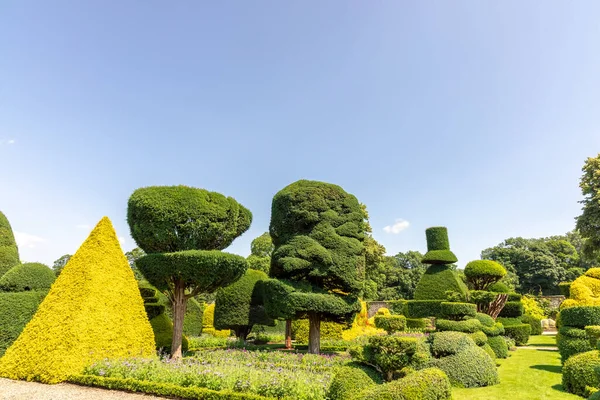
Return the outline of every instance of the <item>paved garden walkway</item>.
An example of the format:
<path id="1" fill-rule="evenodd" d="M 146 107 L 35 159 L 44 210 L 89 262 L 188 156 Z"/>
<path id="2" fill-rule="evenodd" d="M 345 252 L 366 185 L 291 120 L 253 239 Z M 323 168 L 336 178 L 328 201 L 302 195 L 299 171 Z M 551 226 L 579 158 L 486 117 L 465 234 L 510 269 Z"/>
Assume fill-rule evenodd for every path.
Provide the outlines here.
<path id="1" fill-rule="evenodd" d="M 0 399 L 3 400 L 141 400 L 164 399 L 159 397 L 93 388 L 63 383 L 55 385 L 48 385 L 31 382 L 17 381 L 0 378 Z"/>

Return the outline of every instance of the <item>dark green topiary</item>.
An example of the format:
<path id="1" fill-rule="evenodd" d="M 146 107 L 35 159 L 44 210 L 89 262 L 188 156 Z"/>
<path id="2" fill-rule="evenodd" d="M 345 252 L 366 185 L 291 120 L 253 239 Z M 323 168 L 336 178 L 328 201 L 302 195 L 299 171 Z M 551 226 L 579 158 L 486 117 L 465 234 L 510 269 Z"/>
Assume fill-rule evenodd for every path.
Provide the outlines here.
<path id="1" fill-rule="evenodd" d="M 35 313 L 39 305 L 47 293 L 46 291 L 40 291 L 36 292 L 6 293 L 0 293 L 0 358 L 6 350 L 18 337 L 26 325 L 31 319 Z"/>
<path id="2" fill-rule="evenodd" d="M 495 321 L 492 317 L 487 314 L 481 313 L 476 313 L 475 318 L 479 320 L 483 326 L 489 327 L 493 327 L 495 325 Z"/>
<path id="3" fill-rule="evenodd" d="M 151 319 L 150 322 L 155 335 L 155 339 L 157 350 L 169 353 L 171 352 L 171 348 L 173 332 L 173 325 L 166 313 L 163 313 Z M 182 335 L 182 350 L 183 352 L 187 351 L 188 347 L 188 342 L 186 337 Z"/>
<path id="4" fill-rule="evenodd" d="M 339 186 L 321 182 L 300 180 L 282 189 L 273 197 L 270 232 L 275 248 L 272 254 L 270 276 L 285 282 L 277 283 L 274 279 L 264 283 L 266 310 L 272 317 L 282 319 L 294 319 L 306 317 L 311 321 L 309 352 L 319 352 L 319 321 L 351 322 L 356 312 L 360 311 L 359 295 L 363 287 L 365 265 L 364 246 L 365 230 L 364 213 L 356 197 L 347 193 Z"/>
<path id="5" fill-rule="evenodd" d="M 595 349 L 598 347 L 598 343 L 600 338 L 600 326 L 594 325 L 590 325 L 592 326 L 586 326 L 585 329 L 586 334 L 588 339 L 591 346 Z"/>
<path id="6" fill-rule="evenodd" d="M 528 324 L 521 324 L 517 325 L 505 326 L 505 335 L 515 340 L 516 345 L 523 346 L 527 344 L 529 337 L 531 333 L 531 326 Z"/>
<path id="7" fill-rule="evenodd" d="M 561 356 L 561 362 L 564 364 L 570 357 L 580 353 L 588 352 L 595 349 L 595 347 L 591 345 L 588 335 L 585 329 L 566 326 L 561 326 L 556 339 L 559 352 Z"/>
<path id="8" fill-rule="evenodd" d="M 488 338 L 488 344 L 494 352 L 497 358 L 501 358 L 504 359 L 508 357 L 508 347 L 505 339 L 501 336 L 493 336 Z"/>
<path id="9" fill-rule="evenodd" d="M 523 305 L 521 301 L 508 301 L 500 312 L 499 317 L 506 318 L 519 318 L 523 315 L 524 311 Z"/>
<path id="10" fill-rule="evenodd" d="M 216 329 L 221 330 L 229 329 L 233 330 L 238 338 L 245 341 L 247 336 L 250 332 L 255 324 L 274 326 L 274 320 L 266 315 L 262 298 L 262 294 L 259 290 L 260 286 L 256 284 L 269 278 L 263 271 L 248 269 L 242 278 L 233 284 L 221 289 L 217 292 L 215 304 L 214 325 Z"/>
<path id="11" fill-rule="evenodd" d="M 476 345 L 481 347 L 487 344 L 488 340 L 487 336 L 482 331 L 479 331 L 469 334 L 469 336 L 476 344 Z"/>
<path id="12" fill-rule="evenodd" d="M 440 319 L 436 319 L 436 329 L 439 331 L 451 331 L 469 333 L 473 333 L 482 330 L 482 326 L 480 322 L 476 319 L 472 318 L 467 320 L 460 321 L 456 321 Z"/>
<path id="13" fill-rule="evenodd" d="M 429 368 L 416 371 L 401 379 L 397 380 L 381 385 L 368 386 L 368 388 L 359 394 L 358 399 L 363 400 L 448 400 L 452 399 L 452 388 L 447 375 L 442 371 L 436 368 Z"/>
<path id="14" fill-rule="evenodd" d="M 600 325 L 600 306 L 574 306 L 576 307 L 571 307 L 561 310 L 560 315 L 560 322 L 562 326 L 568 326 L 577 327 L 582 329 L 586 326 L 595 325 Z"/>
<path id="15" fill-rule="evenodd" d="M 491 292 L 500 293 L 509 293 L 511 290 L 505 283 L 501 282 L 496 282 L 488 287 L 487 290 Z"/>
<path id="16" fill-rule="evenodd" d="M 470 317 L 474 318 L 477 313 L 477 305 L 469 303 L 453 302 L 442 302 L 440 306 L 440 316 L 447 319 L 454 320 L 461 320 L 465 317 Z"/>
<path id="17" fill-rule="evenodd" d="M 502 323 L 498 322 L 495 322 L 493 326 L 489 327 L 490 326 L 482 326 L 482 332 L 485 333 L 488 338 L 498 336 L 505 334 L 505 329 Z"/>
<path id="18" fill-rule="evenodd" d="M 447 265 L 430 265 L 421 278 L 415 290 L 414 300 L 446 300 L 446 292 L 450 291 L 458 293 L 464 299 L 466 296 L 467 288 L 454 269 Z"/>
<path id="19" fill-rule="evenodd" d="M 203 303 L 199 303 L 196 299 L 192 298 L 188 300 L 185 314 L 183 328 L 183 333 L 188 336 L 199 336 L 202 331 L 202 322 L 204 310 L 204 306 Z"/>
<path id="20" fill-rule="evenodd" d="M 562 369 L 563 374 L 562 379 L 563 388 L 567 391 L 580 396 L 585 396 L 587 392 L 587 387 L 595 388 L 600 387 L 600 374 L 597 373 L 600 366 L 600 351 L 594 350 L 575 355 L 566 361 Z"/>
<path id="21" fill-rule="evenodd" d="M 457 258 L 450 250 L 447 228 L 443 227 L 432 227 L 427 229 L 426 230 L 426 234 L 428 251 L 422 259 L 422 263 L 429 264 L 452 264 L 457 262 Z"/>
<path id="22" fill-rule="evenodd" d="M 419 339 L 415 337 L 409 337 L 388 335 L 386 336 L 369 336 L 367 345 L 351 347 L 349 351 L 352 357 L 357 362 L 368 365 L 376 366 L 378 370 L 382 372 L 384 378 L 388 381 L 392 381 L 394 372 L 399 371 L 410 365 L 413 357 L 419 350 Z"/>
<path id="23" fill-rule="evenodd" d="M 25 263 L 12 268 L 0 278 L 0 291 L 11 292 L 33 291 L 42 290 L 48 290 L 56 279 L 54 272 L 46 265 L 39 263 Z"/>
<path id="24" fill-rule="evenodd" d="M 529 324 L 531 327 L 531 335 L 540 335 L 544 332 L 543 331 L 541 323 L 541 320 L 530 315 L 525 314 L 527 315 L 523 315 L 521 319 L 523 323 Z"/>
<path id="25" fill-rule="evenodd" d="M 338 369 L 333 378 L 329 387 L 327 398 L 330 400 L 346 400 L 354 398 L 363 390 L 382 382 L 381 376 L 377 372 L 371 368 L 357 363 L 351 363 Z"/>
<path id="26" fill-rule="evenodd" d="M 9 222 L 5 215 L 0 210 L 0 278 L 10 269 L 20 263 L 17 245 Z"/>
<path id="27" fill-rule="evenodd" d="M 406 327 L 409 329 L 424 330 L 428 325 L 428 319 L 424 318 L 407 318 L 406 323 Z"/>
<path id="28" fill-rule="evenodd" d="M 490 286 L 497 282 L 505 276 L 507 272 L 505 268 L 497 262 L 489 260 L 478 260 L 469 262 L 465 267 L 464 272 L 470 288 L 477 290 L 487 290 L 489 286 Z"/>
<path id="29" fill-rule="evenodd" d="M 429 365 L 440 369 L 447 374 L 453 386 L 466 387 L 477 387 L 493 385 L 499 382 L 498 376 L 494 360 L 490 356 L 485 350 L 477 346 L 473 340 L 464 333 L 454 332 L 440 332 L 432 334 L 430 338 L 432 353 L 435 358 L 430 361 Z"/>
<path id="30" fill-rule="evenodd" d="M 418 318 L 437 317 L 441 315 L 441 305 L 442 301 L 438 300 L 409 300 L 406 306 L 408 317 L 413 318 Z"/>
<path id="31" fill-rule="evenodd" d="M 520 302 L 522 298 L 522 295 L 517 293 L 513 293 L 508 293 L 508 302 Z"/>

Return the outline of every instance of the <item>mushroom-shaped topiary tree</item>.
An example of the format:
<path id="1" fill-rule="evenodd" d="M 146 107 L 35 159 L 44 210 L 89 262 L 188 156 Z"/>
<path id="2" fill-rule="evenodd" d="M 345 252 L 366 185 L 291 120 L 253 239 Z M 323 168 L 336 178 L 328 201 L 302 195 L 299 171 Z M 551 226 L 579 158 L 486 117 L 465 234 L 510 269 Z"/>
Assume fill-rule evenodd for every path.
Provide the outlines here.
<path id="1" fill-rule="evenodd" d="M 506 269 L 500 264 L 491 260 L 476 260 L 468 263 L 465 267 L 464 272 L 470 292 L 470 301 L 476 303 L 478 311 L 489 315 L 495 319 L 503 309 L 508 299 L 508 295 L 502 287 L 500 280 L 507 274 Z"/>
<path id="2" fill-rule="evenodd" d="M 309 353 L 320 352 L 320 321 L 346 322 L 351 323 L 354 316 L 361 308 L 358 296 L 363 285 L 365 262 L 364 247 L 365 227 L 364 214 L 357 199 L 337 185 L 314 181 L 301 180 L 287 186 L 273 197 L 270 232 L 275 248 L 271 260 L 270 276 L 274 278 L 263 283 L 265 307 L 270 317 L 282 319 L 309 318 Z"/>
<path id="3" fill-rule="evenodd" d="M 8 220 L 4 214 L 0 211 L 0 278 L 10 269 L 20 263 L 17 244 L 16 243 L 11 226 Z"/>
<path id="4" fill-rule="evenodd" d="M 211 293 L 238 280 L 248 268 L 244 257 L 220 251 L 227 247 L 239 236 L 249 228 L 252 217 L 251 213 L 234 199 L 214 192 L 185 186 L 161 186 L 136 189 L 129 199 L 127 219 L 132 235 L 138 246 L 148 254 L 137 260 L 136 265 L 148 282 L 167 295 L 173 310 L 173 342 L 171 348 L 171 356 L 177 359 L 182 357 L 181 345 L 183 330 L 183 322 L 188 300 L 200 293 Z"/>
<path id="5" fill-rule="evenodd" d="M 234 283 L 217 291 L 214 315 L 214 327 L 219 330 L 229 329 L 233 330 L 238 338 L 245 341 L 252 328 L 255 324 L 268 325 L 274 325 L 274 320 L 267 316 L 263 304 L 262 294 L 260 293 L 258 283 L 269 278 L 264 272 L 251 269 L 248 269 L 244 276 Z"/>

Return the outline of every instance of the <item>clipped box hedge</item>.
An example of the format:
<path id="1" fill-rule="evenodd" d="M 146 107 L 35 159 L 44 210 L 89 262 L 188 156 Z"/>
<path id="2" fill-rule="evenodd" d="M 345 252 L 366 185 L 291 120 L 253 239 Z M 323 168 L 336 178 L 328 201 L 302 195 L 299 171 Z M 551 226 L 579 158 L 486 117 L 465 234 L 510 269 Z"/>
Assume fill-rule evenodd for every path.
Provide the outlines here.
<path id="1" fill-rule="evenodd" d="M 475 317 L 477 313 L 477 305 L 472 303 L 452 302 L 442 302 L 440 305 L 440 317 L 453 320 L 459 320 L 465 317 Z"/>
<path id="2" fill-rule="evenodd" d="M 402 315 L 376 315 L 374 318 L 375 326 L 380 329 L 387 331 L 388 333 L 392 333 L 402 331 L 406 328 L 406 317 Z"/>
<path id="3" fill-rule="evenodd" d="M 501 312 L 500 311 L 499 317 L 508 318 L 519 318 L 523 315 L 524 311 L 523 305 L 521 301 L 508 301 L 505 305 Z"/>
<path id="4" fill-rule="evenodd" d="M 423 330 L 427 328 L 429 321 L 427 318 L 407 318 L 406 323 L 406 328 L 409 329 L 414 329 Z"/>
<path id="5" fill-rule="evenodd" d="M 409 318 L 419 318 L 436 317 L 440 316 L 441 312 L 441 303 L 444 301 L 438 300 L 409 300 L 406 306 Z"/>
<path id="6" fill-rule="evenodd" d="M 577 327 L 583 329 L 587 326 L 596 325 L 600 325 L 600 306 L 576 306 L 561 310 L 560 315 L 560 320 L 561 326 L 566 326 Z"/>
<path id="7" fill-rule="evenodd" d="M 462 321 L 456 321 L 441 319 L 436 320 L 436 329 L 441 332 L 446 331 L 450 331 L 466 333 L 474 333 L 482 330 L 482 325 L 480 321 L 474 318 Z"/>
<path id="8" fill-rule="evenodd" d="M 515 340 L 516 345 L 523 346 L 527 344 L 529 337 L 531 333 L 531 326 L 528 324 L 521 324 L 517 325 L 505 326 L 505 335 Z"/>

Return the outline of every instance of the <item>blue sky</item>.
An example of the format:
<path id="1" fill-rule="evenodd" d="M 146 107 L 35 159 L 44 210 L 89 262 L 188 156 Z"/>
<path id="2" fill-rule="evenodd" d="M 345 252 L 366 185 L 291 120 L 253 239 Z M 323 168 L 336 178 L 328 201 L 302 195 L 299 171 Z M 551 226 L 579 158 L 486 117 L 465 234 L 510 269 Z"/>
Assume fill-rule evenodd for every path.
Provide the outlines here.
<path id="1" fill-rule="evenodd" d="M 0 3 L 0 207 L 19 236 L 22 260 L 49 262 L 76 250 L 96 222 L 105 214 L 112 219 L 126 251 L 134 247 L 125 219 L 127 199 L 136 187 L 187 184 L 233 196 L 255 214 L 252 226 L 228 251 L 248 255 L 250 240 L 268 229 L 271 199 L 283 186 L 302 178 L 338 183 L 368 206 L 375 237 L 389 252 L 426 249 L 424 229 L 434 225 L 448 225 L 451 245 L 461 265 L 479 257 L 480 251 L 512 236 L 535 237 L 562 234 L 574 227 L 574 217 L 580 213 L 578 181 L 585 158 L 600 153 L 600 3 L 595 1 L 563 2 L 484 1 L 380 2 L 338 1 L 225 1 L 221 2 L 97 1 L 44 1 L 6 0 Z M 399 219 L 403 220 L 399 230 L 387 229 Z"/>

